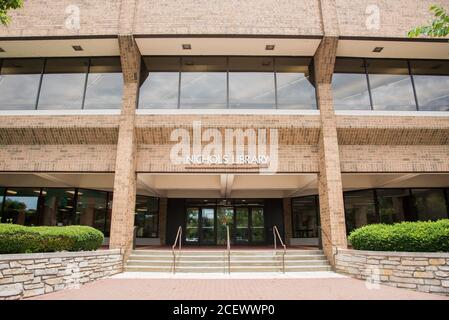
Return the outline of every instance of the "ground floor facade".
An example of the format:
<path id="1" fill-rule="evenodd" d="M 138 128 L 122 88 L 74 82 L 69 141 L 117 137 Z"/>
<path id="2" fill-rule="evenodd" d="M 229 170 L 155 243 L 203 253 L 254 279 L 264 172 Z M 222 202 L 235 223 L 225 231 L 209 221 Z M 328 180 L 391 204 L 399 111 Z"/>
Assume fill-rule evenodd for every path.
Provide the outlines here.
<path id="1" fill-rule="evenodd" d="M 152 175 L 152 179 L 164 181 L 166 187 L 154 183 L 158 190 L 152 189 L 155 194 L 151 195 L 145 190 L 137 191 L 133 213 L 135 232 L 135 245 L 169 246 L 175 242 L 178 228 L 182 228 L 182 243 L 188 246 L 226 246 L 227 226 L 230 231 L 230 242 L 232 246 L 265 246 L 273 244 L 273 227 L 277 226 L 284 241 L 289 245 L 320 246 L 320 196 L 314 192 L 317 176 L 311 180 L 309 189 L 297 194 L 286 188 L 294 188 L 293 181 L 299 184 L 310 177 L 303 175 L 236 175 L 234 185 L 236 197 L 213 197 L 219 187 L 213 185 L 215 175 L 205 174 L 201 175 Z M 105 245 L 109 244 L 113 211 L 114 194 L 111 182 L 113 174 L 71 174 L 39 176 L 27 173 L 2 173 L 0 177 L 0 215 L 2 223 L 13 223 L 31 226 L 89 225 L 102 231 L 106 238 Z M 378 175 L 343 175 L 343 196 L 346 234 L 359 227 L 375 223 L 394 223 L 404 221 L 423 221 L 449 218 L 449 174 L 420 174 L 413 177 L 395 174 Z M 148 175 L 139 176 L 138 180 L 148 179 Z M 66 182 L 66 187 L 55 187 L 62 182 Z M 281 193 L 294 195 L 290 197 L 281 197 Z M 78 180 L 78 187 L 68 187 L 69 183 L 75 185 Z M 156 193 L 165 193 L 167 197 L 160 197 Z M 377 184 L 372 184 L 372 180 L 378 180 Z M 256 199 L 257 195 L 265 196 Z"/>

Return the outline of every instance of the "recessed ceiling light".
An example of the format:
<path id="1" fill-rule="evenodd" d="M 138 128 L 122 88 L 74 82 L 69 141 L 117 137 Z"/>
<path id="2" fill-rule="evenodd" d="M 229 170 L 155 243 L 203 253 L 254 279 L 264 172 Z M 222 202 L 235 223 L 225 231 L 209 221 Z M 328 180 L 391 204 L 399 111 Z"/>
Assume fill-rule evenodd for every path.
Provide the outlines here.
<path id="1" fill-rule="evenodd" d="M 275 45 L 271 44 L 272 45 L 266 45 L 265 50 L 274 50 L 275 49 Z"/>
<path id="2" fill-rule="evenodd" d="M 375 47 L 373 50 L 373 52 L 378 53 L 382 52 L 384 48 L 385 47 Z"/>
<path id="3" fill-rule="evenodd" d="M 6 52 L 1 46 L 0 48 L 0 52 Z"/>
<path id="4" fill-rule="evenodd" d="M 182 49 L 185 50 L 191 50 L 191 44 L 182 44 Z"/>
<path id="5" fill-rule="evenodd" d="M 79 45 L 73 45 L 72 48 L 76 51 L 83 51 L 84 49 Z"/>

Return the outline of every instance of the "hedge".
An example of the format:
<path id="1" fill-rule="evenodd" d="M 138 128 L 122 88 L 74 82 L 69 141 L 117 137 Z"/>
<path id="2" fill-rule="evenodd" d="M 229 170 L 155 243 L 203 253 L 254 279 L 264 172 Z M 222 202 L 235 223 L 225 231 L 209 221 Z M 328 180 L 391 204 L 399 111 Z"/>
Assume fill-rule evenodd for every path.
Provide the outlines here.
<path id="1" fill-rule="evenodd" d="M 382 224 L 376 224 L 364 226 L 353 231 L 349 234 L 349 239 L 354 249 L 361 250 L 384 251 L 422 252 L 449 252 L 449 220 L 445 219 L 432 222 L 404 222 L 390 225 Z"/>
<path id="2" fill-rule="evenodd" d="M 85 251 L 96 250 L 102 245 L 104 238 L 103 233 L 91 227 L 86 226 L 44 227 L 30 227 L 12 224 L 0 224 L 0 254 L 19 253 L 51 252 L 62 251 Z"/>

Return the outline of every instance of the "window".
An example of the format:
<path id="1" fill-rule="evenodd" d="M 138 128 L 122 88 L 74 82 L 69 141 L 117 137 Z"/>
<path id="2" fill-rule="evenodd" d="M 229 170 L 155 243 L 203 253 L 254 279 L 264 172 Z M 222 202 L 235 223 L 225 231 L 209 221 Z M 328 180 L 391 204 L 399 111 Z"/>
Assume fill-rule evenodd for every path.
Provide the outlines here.
<path id="1" fill-rule="evenodd" d="M 158 220 L 159 202 L 157 198 L 148 197 L 142 196 L 137 196 L 136 201 L 135 224 L 137 228 L 137 237 L 148 238 L 158 238 Z"/>
<path id="2" fill-rule="evenodd" d="M 42 210 L 40 215 L 42 216 L 41 220 L 43 225 L 55 226 L 53 225 L 62 226 L 70 225 L 74 224 L 75 200 L 75 189 L 48 188 L 44 188 L 42 192 L 44 198 Z"/>
<path id="3" fill-rule="evenodd" d="M 108 223 L 107 219 L 108 215 L 107 202 L 107 192 L 94 190 L 78 189 L 77 196 L 75 224 L 86 225 L 91 226 L 103 232 L 107 237 L 109 234 L 109 229 L 107 229 Z"/>
<path id="4" fill-rule="evenodd" d="M 407 61 L 403 60 L 373 59 L 368 59 L 366 60 L 373 103 L 373 110 L 380 110 L 411 111 L 416 111 L 417 109 L 411 78 Z"/>
<path id="5" fill-rule="evenodd" d="M 416 60 L 410 62 L 416 91 L 419 108 L 419 110 L 426 111 L 449 111 L 449 61 L 430 61 L 422 60 L 418 61 Z"/>
<path id="6" fill-rule="evenodd" d="M 446 219 L 448 218 L 447 205 L 443 189 L 412 189 L 412 195 L 413 203 L 415 207 L 417 215 L 416 216 L 417 220 L 424 221 L 431 220 Z"/>
<path id="7" fill-rule="evenodd" d="M 139 108 L 145 109 L 148 108 L 158 108 L 163 109 L 178 108 L 178 95 L 180 75 L 180 58 L 162 57 L 148 57 L 143 59 L 147 69 L 149 72 L 147 77 L 141 87 L 139 98 Z"/>
<path id="8" fill-rule="evenodd" d="M 43 68 L 43 59 L 5 59 L 1 65 L 0 80 L 0 110 L 34 110 L 36 106 L 37 97 L 39 89 L 39 85 Z"/>
<path id="9" fill-rule="evenodd" d="M 7 188 L 4 200 L 3 206 L 2 223 L 10 223 L 33 226 L 34 225 L 40 225 L 38 213 L 40 202 L 40 196 L 41 192 L 40 188 Z"/>
<path id="10" fill-rule="evenodd" d="M 208 57 L 187 57 L 182 59 L 180 101 L 180 108 L 207 108 L 212 109 L 227 108 L 227 63 L 226 58 Z"/>
<path id="11" fill-rule="evenodd" d="M 347 230 L 348 234 L 353 230 L 360 227 L 368 224 L 379 223 L 380 221 L 378 214 L 376 212 L 376 208 L 374 198 L 374 190 L 365 190 L 363 191 L 353 191 L 344 193 L 344 198 L 346 221 Z"/>
<path id="12" fill-rule="evenodd" d="M 312 58 L 277 58 L 275 61 L 277 93 L 277 107 L 280 109 L 317 109 L 314 83 L 311 82 L 311 74 L 313 71 Z"/>
<path id="13" fill-rule="evenodd" d="M 371 110 L 371 105 L 367 79 L 364 59 L 337 59 L 335 67 L 335 71 L 332 82 L 333 90 L 334 106 L 335 110 Z"/>
<path id="14" fill-rule="evenodd" d="M 306 196 L 292 199 L 292 214 L 293 236 L 295 238 L 318 238 L 318 229 L 319 223 L 318 214 L 319 210 L 318 205 L 318 196 Z"/>
<path id="15" fill-rule="evenodd" d="M 82 109 L 84 91 L 88 69 L 89 59 L 85 58 L 53 58 L 46 61 L 45 71 L 42 80 L 42 85 L 39 98 L 38 109 Z"/>
<path id="16" fill-rule="evenodd" d="M 229 60 L 229 108 L 252 109 L 256 108 L 265 109 L 271 109 L 276 108 L 275 93 L 274 59 L 270 57 L 253 58 L 243 57 L 231 57 Z"/>
<path id="17" fill-rule="evenodd" d="M 410 199 L 410 189 L 378 189 L 375 190 L 377 197 L 380 218 L 380 222 L 388 224 L 409 220 L 411 220 L 410 215 L 412 211 Z"/>
<path id="18" fill-rule="evenodd" d="M 90 61 L 89 72 L 87 82 L 85 97 L 84 109 L 118 109 L 121 107 L 123 86 L 123 78 L 121 70 L 120 58 L 115 57 L 109 58 L 92 58 Z"/>

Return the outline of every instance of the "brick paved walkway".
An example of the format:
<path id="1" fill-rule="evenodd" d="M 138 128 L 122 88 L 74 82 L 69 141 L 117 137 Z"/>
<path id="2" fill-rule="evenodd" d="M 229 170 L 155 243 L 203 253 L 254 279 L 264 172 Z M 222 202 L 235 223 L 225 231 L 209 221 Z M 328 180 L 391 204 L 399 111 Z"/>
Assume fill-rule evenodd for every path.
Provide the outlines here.
<path id="1" fill-rule="evenodd" d="M 212 299 L 222 300 L 277 299 L 295 300 L 306 299 L 324 299 L 328 300 L 341 299 L 361 299 L 365 300 L 376 299 L 401 300 L 426 299 L 449 299 L 449 297 L 416 292 L 408 290 L 379 285 L 379 289 L 368 289 L 364 281 L 348 278 L 336 277 L 331 278 L 255 279 L 144 279 L 108 278 L 84 285 L 79 289 L 69 289 L 37 297 L 33 299 L 86 299 L 91 300 L 114 299 L 158 299 L 162 300 L 183 299 L 201 300 Z"/>

